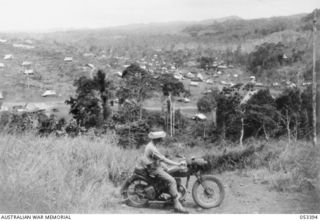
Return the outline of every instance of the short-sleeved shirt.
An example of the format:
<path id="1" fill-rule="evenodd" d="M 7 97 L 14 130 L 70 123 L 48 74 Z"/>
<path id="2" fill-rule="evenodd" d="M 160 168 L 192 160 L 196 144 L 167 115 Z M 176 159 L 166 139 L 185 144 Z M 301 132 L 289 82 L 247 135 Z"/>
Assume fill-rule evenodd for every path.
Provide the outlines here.
<path id="1" fill-rule="evenodd" d="M 144 153 L 140 161 L 140 164 L 143 168 L 153 170 L 158 168 L 161 167 L 161 160 L 162 162 L 165 158 L 165 156 L 160 153 L 156 147 L 152 142 L 150 142 L 146 145 Z"/>

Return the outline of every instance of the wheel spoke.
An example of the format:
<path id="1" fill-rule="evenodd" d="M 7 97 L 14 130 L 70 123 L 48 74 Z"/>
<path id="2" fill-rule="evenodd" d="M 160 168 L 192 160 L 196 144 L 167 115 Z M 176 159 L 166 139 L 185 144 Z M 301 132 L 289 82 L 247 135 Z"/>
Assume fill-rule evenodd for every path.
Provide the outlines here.
<path id="1" fill-rule="evenodd" d="M 215 182 L 205 181 L 203 181 L 200 186 L 199 185 L 198 192 L 199 196 L 204 203 L 206 203 L 210 204 L 214 203 L 219 200 L 219 196 L 220 192 L 219 188 Z"/>

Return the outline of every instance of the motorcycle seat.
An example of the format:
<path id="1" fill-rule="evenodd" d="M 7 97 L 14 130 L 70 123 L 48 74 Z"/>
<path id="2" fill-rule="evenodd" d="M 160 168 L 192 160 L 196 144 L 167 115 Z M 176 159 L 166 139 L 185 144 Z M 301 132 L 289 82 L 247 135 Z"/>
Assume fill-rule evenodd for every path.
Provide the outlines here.
<path id="1" fill-rule="evenodd" d="M 148 177 L 148 173 L 146 169 L 142 168 L 135 168 L 134 170 L 134 174 L 135 173 L 142 176 L 147 177 Z"/>

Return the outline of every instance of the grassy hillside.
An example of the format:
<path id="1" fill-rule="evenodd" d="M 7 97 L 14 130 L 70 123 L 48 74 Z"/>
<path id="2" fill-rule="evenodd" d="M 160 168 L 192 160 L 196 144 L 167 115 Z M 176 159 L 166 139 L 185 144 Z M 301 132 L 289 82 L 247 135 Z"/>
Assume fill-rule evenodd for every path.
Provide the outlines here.
<path id="1" fill-rule="evenodd" d="M 116 205 L 121 201 L 118 188 L 114 184 L 120 184 L 130 175 L 138 157 L 142 154 L 142 150 L 131 149 L 125 150 L 115 145 L 116 138 L 111 133 L 101 138 L 90 136 L 73 138 L 63 137 L 51 137 L 43 138 L 28 134 L 19 136 L 0 134 L 0 213 L 92 213 L 101 212 Z M 282 140 L 271 142 L 258 152 L 244 159 L 243 164 L 233 164 L 244 150 L 239 147 L 231 145 L 225 147 L 225 163 L 220 165 L 219 171 L 232 170 L 238 168 L 247 169 L 252 176 L 257 180 L 269 183 L 269 187 L 281 191 L 312 191 L 315 187 L 319 187 L 319 156 L 318 151 L 312 149 L 308 143 L 300 142 L 288 144 Z M 178 153 L 188 156 L 205 156 L 212 159 L 222 154 L 218 147 L 207 149 L 201 147 L 193 148 L 186 148 L 178 144 L 168 148 L 160 148 L 163 153 L 171 155 Z M 246 144 L 249 148 L 262 146 L 259 141 Z M 210 162 L 214 165 L 214 161 Z"/>

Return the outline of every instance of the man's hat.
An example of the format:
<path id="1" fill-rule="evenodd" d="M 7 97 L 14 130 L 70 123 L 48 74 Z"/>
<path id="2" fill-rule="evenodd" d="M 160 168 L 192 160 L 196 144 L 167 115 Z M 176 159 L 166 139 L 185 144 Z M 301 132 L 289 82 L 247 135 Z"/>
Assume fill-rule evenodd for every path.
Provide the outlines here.
<path id="1" fill-rule="evenodd" d="M 151 139 L 157 139 L 166 137 L 166 133 L 163 131 L 157 131 L 155 132 L 151 132 L 148 134 L 148 138 Z"/>

